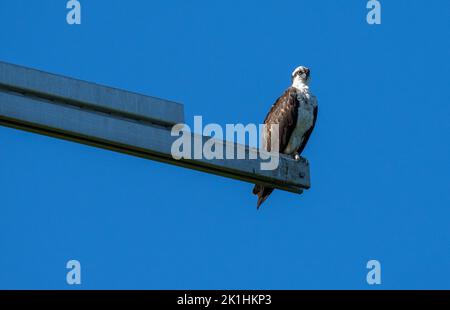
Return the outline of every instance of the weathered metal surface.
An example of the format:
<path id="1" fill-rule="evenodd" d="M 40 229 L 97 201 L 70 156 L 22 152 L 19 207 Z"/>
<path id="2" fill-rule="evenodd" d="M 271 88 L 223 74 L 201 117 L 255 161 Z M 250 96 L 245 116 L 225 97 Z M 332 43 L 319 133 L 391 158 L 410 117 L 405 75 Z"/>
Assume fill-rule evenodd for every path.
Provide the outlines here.
<path id="1" fill-rule="evenodd" d="M 91 109 L 111 113 L 122 114 L 130 118 L 152 122 L 158 124 L 170 126 L 175 124 L 184 122 L 184 110 L 182 104 L 130 92 L 53 74 L 6 63 L 0 61 L 0 87 L 12 90 L 26 94 L 56 100 Z"/>

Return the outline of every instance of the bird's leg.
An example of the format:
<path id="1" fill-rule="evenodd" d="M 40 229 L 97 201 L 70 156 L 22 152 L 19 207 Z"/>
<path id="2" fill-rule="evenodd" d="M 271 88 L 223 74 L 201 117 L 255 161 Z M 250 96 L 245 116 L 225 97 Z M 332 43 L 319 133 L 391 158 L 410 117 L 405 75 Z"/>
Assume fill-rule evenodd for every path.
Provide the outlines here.
<path id="1" fill-rule="evenodd" d="M 305 158 L 301 157 L 298 153 L 294 155 L 294 160 L 298 162 L 301 161 L 307 165 L 309 165 L 309 161 Z"/>

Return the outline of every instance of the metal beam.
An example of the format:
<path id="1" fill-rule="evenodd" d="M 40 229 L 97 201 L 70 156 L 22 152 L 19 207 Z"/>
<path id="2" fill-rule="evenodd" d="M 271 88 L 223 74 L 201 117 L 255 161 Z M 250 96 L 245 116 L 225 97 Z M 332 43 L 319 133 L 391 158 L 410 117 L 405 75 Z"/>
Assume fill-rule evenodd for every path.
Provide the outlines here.
<path id="1" fill-rule="evenodd" d="M 277 170 L 261 170 L 260 166 L 263 161 L 259 159 L 236 160 L 230 159 L 217 160 L 195 159 L 189 160 L 185 159 L 177 160 L 171 156 L 171 146 L 177 137 L 171 137 L 170 130 L 172 125 L 183 122 L 183 108 L 180 104 L 68 78 L 0 62 L 0 125 L 24 130 L 85 144 L 206 172 L 252 183 L 256 183 L 298 193 L 310 187 L 309 167 L 306 161 L 297 162 L 282 155 Z M 258 150 L 235 143 L 235 148 L 245 148 L 246 158 Z M 210 137 L 199 137 L 205 142 Z M 196 138 L 193 134 L 192 141 Z"/>
<path id="2" fill-rule="evenodd" d="M 29 96 L 34 96 L 67 103 L 88 109 L 101 111 L 107 113 L 117 113 L 132 119 L 146 121 L 165 126 L 171 126 L 175 124 L 184 122 L 184 110 L 182 104 L 130 92 L 83 81 L 53 74 L 47 73 L 37 70 L 11 64 L 0 62 L 0 87 L 28 95 Z"/>

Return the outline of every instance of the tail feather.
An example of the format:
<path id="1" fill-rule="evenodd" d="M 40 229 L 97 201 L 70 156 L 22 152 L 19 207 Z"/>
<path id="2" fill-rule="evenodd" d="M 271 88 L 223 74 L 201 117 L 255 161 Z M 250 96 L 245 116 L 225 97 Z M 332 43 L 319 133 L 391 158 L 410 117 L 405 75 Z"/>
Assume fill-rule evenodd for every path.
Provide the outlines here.
<path id="1" fill-rule="evenodd" d="M 258 197 L 257 205 L 257 209 L 259 209 L 261 205 L 270 195 L 273 191 L 275 189 L 268 187 L 264 187 L 260 185 L 255 185 L 254 189 L 253 190 L 253 194 L 257 195 Z"/>
<path id="2" fill-rule="evenodd" d="M 256 195 L 258 194 L 261 188 L 261 186 L 256 184 L 253 189 L 253 194 Z"/>

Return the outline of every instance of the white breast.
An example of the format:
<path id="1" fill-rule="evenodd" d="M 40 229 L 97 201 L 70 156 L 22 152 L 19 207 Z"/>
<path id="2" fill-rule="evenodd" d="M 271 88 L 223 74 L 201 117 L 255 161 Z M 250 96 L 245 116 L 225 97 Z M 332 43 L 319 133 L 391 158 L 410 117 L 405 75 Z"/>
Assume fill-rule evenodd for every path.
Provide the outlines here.
<path id="1" fill-rule="evenodd" d="M 292 155 L 296 152 L 303 142 L 303 138 L 306 132 L 313 126 L 314 118 L 314 108 L 316 104 L 316 99 L 308 92 L 303 92 L 298 94 L 299 103 L 299 107 L 297 121 L 296 126 L 289 140 L 288 144 L 283 153 L 287 154 Z"/>

